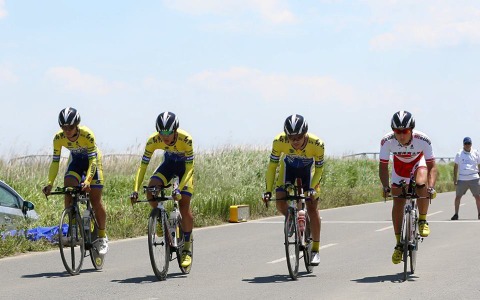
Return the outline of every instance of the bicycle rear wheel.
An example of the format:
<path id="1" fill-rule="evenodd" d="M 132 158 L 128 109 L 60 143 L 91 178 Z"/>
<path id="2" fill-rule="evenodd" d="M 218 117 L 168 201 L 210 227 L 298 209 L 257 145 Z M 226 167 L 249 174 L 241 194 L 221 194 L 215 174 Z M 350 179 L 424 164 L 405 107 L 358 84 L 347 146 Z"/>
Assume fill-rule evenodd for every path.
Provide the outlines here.
<path id="1" fill-rule="evenodd" d="M 92 209 L 91 218 L 91 242 L 92 240 L 91 246 L 89 250 L 91 260 L 93 265 L 96 270 L 101 270 L 103 267 L 105 260 L 105 255 L 103 255 L 99 254 L 99 251 L 98 246 L 96 242 L 98 238 L 98 232 L 99 226 Z"/>
<path id="2" fill-rule="evenodd" d="M 182 254 L 185 249 L 185 242 L 184 233 L 181 224 L 182 217 L 179 214 L 177 221 L 179 222 L 177 223 L 178 229 L 177 228 L 178 236 L 178 246 L 176 250 L 177 260 L 180 269 L 183 274 L 189 274 L 193 263 L 193 238 L 191 235 L 190 240 L 190 254 L 192 262 L 188 267 L 182 267 L 181 263 L 182 261 L 181 260 Z"/>
<path id="3" fill-rule="evenodd" d="M 307 272 L 308 273 L 312 273 L 313 271 L 313 266 L 310 264 L 312 256 L 312 244 L 313 240 L 311 236 L 310 221 L 307 213 L 306 216 L 306 222 L 304 236 L 304 241 L 305 239 L 303 251 L 304 261 Z"/>
<path id="4" fill-rule="evenodd" d="M 148 236 L 149 254 L 152 267 L 155 274 L 158 279 L 162 281 L 166 279 L 167 274 L 169 265 L 170 255 L 170 247 L 167 236 L 168 234 L 166 220 L 164 212 L 157 208 L 153 208 L 149 218 L 148 229 Z"/>
<path id="5" fill-rule="evenodd" d="M 287 265 L 289 272 L 290 276 L 293 280 L 297 280 L 299 265 L 299 241 L 297 223 L 295 214 L 294 210 L 289 208 L 285 217 L 284 228 L 285 242 L 285 246 Z"/>
<path id="6" fill-rule="evenodd" d="M 72 208 L 65 208 L 60 219 L 59 236 L 59 245 L 60 253 L 65 269 L 72 275 L 78 275 L 82 267 L 85 254 L 84 234 L 82 220 L 79 213 L 74 211 Z M 66 237 L 63 232 L 64 228 L 66 231 Z"/>

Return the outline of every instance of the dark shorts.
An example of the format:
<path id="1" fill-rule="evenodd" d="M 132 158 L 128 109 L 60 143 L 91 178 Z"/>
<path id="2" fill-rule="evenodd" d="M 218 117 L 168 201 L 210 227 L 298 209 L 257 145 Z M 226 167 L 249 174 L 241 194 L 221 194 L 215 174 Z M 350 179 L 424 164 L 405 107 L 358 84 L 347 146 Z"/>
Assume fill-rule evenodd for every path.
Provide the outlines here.
<path id="1" fill-rule="evenodd" d="M 456 196 L 459 197 L 464 196 L 469 188 L 473 196 L 477 196 L 480 194 L 480 190 L 479 183 L 480 179 L 475 179 L 471 180 L 461 180 L 457 181 L 456 192 Z"/>
<path id="2" fill-rule="evenodd" d="M 161 180 L 164 185 L 168 184 L 175 175 L 180 179 L 184 176 L 186 168 L 185 167 L 185 161 L 181 161 L 175 160 L 165 159 L 155 171 L 151 178 L 155 178 Z M 193 176 L 186 184 L 181 193 L 192 197 L 193 191 Z"/>
<path id="3" fill-rule="evenodd" d="M 285 170 L 279 173 L 279 177 L 277 181 L 277 186 L 276 191 L 285 191 L 284 185 L 287 183 L 295 184 L 296 178 L 301 178 L 304 191 L 310 190 L 312 172 L 311 169 L 311 165 L 299 168 L 295 168 L 285 165 Z"/>
<path id="4" fill-rule="evenodd" d="M 88 170 L 89 163 L 87 155 L 75 155 L 70 157 L 70 161 L 68 165 L 66 170 L 65 177 L 75 177 L 80 184 L 84 179 Z M 101 161 L 97 158 L 97 168 L 95 173 L 91 182 L 91 188 L 103 188 L 103 171 Z"/>

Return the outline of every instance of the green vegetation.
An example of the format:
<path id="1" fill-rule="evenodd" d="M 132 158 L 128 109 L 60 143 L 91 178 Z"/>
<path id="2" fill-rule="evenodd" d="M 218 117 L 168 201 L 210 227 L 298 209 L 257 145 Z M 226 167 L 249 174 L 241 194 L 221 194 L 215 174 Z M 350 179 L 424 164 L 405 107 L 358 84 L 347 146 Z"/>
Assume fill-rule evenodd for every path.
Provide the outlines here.
<path id="1" fill-rule="evenodd" d="M 274 204 L 267 209 L 260 199 L 264 189 L 265 173 L 270 153 L 268 149 L 237 148 L 236 147 L 215 149 L 207 152 L 197 153 L 195 164 L 195 191 L 192 206 L 196 227 L 220 224 L 228 221 L 230 205 L 247 204 L 250 208 L 251 219 L 275 215 Z M 104 157 L 105 186 L 103 199 L 108 218 L 107 231 L 110 239 L 122 239 L 146 234 L 146 229 L 149 207 L 147 203 L 140 203 L 132 207 L 128 197 L 132 191 L 135 173 L 141 158 L 137 155 Z M 371 160 L 326 158 L 321 194 L 321 209 L 380 201 L 380 185 L 378 177 L 378 162 Z M 35 203 L 35 208 L 41 219 L 33 226 L 54 226 L 58 223 L 63 206 L 63 199 L 58 196 L 52 196 L 47 199 L 41 192 L 47 178 L 50 161 L 44 158 L 36 157 L 10 162 L 0 161 L 0 178 L 14 188 L 26 199 Z M 0 258 L 22 252 L 33 251 L 41 251 L 53 247 L 44 242 L 32 242 L 17 236 L 0 240 Z M 437 183 L 437 192 L 453 191 L 452 176 L 452 164 L 438 164 L 439 176 Z M 148 182 L 148 177 L 161 162 L 161 154 L 157 151 L 149 166 L 144 184 Z M 56 181 L 57 185 L 61 187 L 65 163 L 63 163 Z M 22 228 L 32 228 L 32 224 L 22 224 Z"/>

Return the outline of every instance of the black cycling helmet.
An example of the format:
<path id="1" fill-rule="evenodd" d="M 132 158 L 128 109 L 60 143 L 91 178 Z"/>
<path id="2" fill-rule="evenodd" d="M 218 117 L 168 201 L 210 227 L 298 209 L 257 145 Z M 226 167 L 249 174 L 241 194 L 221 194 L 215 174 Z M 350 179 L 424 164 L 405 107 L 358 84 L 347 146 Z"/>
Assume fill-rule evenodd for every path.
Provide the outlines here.
<path id="1" fill-rule="evenodd" d="M 284 127 L 284 132 L 288 135 L 292 135 L 303 134 L 307 133 L 308 129 L 308 125 L 306 121 L 303 116 L 295 114 L 290 116 L 285 120 Z"/>
<path id="2" fill-rule="evenodd" d="M 75 108 L 69 107 L 62 109 L 59 114 L 58 121 L 58 122 L 60 126 L 71 125 L 77 125 L 79 124 L 81 120 L 80 115 Z"/>
<path id="3" fill-rule="evenodd" d="M 162 113 L 157 117 L 156 124 L 156 130 L 159 132 L 165 131 L 172 132 L 178 129 L 179 125 L 179 121 L 175 114 L 167 111 Z"/>
<path id="4" fill-rule="evenodd" d="M 408 129 L 406 128 L 414 129 L 415 125 L 415 121 L 411 113 L 407 111 L 402 110 L 395 113 L 392 118 L 391 122 L 391 126 L 392 130 L 395 129 Z"/>

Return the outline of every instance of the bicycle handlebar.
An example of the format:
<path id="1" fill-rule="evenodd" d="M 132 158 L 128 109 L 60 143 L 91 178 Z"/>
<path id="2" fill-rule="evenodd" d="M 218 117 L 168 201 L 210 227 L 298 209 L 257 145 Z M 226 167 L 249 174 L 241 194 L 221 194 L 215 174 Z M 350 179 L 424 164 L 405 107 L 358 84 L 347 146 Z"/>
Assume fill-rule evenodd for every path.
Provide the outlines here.
<path id="1" fill-rule="evenodd" d="M 72 186 L 70 187 L 57 187 L 54 192 L 50 192 L 50 195 L 62 195 L 67 194 L 74 195 L 74 194 L 78 195 L 87 194 L 87 192 L 83 191 L 82 190 L 82 186 Z"/>

